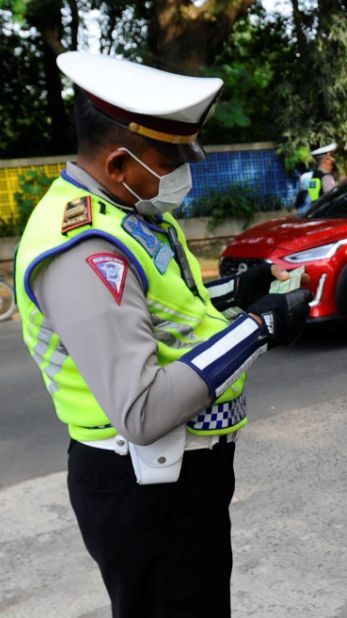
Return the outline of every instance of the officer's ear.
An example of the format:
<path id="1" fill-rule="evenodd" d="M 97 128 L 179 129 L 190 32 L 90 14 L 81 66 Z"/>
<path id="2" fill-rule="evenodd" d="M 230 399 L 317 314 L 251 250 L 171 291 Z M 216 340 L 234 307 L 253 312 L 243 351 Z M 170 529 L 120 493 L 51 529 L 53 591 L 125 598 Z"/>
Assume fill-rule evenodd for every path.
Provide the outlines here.
<path id="1" fill-rule="evenodd" d="M 106 158 L 105 163 L 105 170 L 108 178 L 114 182 L 118 183 L 122 183 L 124 181 L 128 162 L 129 156 L 127 152 L 119 148 L 115 150 L 109 152 Z"/>

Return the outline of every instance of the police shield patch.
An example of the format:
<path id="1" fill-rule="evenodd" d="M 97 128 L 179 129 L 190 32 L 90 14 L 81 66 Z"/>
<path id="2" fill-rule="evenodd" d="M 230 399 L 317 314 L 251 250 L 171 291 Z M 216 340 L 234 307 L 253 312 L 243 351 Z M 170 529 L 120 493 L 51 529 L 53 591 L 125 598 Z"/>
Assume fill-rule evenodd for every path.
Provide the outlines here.
<path id="1" fill-rule="evenodd" d="M 127 273 L 128 265 L 125 259 L 112 253 L 96 253 L 98 254 L 93 254 L 86 259 L 87 262 L 112 294 L 118 304 L 120 304 L 122 297 Z"/>

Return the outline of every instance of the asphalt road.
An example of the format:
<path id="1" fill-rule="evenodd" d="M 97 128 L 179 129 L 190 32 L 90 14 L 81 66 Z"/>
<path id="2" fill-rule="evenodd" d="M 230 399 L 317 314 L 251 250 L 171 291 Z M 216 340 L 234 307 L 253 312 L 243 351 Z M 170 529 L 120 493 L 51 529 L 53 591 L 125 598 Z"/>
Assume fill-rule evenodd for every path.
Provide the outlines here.
<path id="1" fill-rule="evenodd" d="M 347 506 L 347 423 L 346 338 L 342 333 L 310 329 L 294 347 L 274 350 L 260 358 L 249 373 L 248 392 L 250 425 L 244 430 L 238 444 L 235 464 L 236 490 L 231 507 L 234 565 L 231 585 L 233 618 L 347 618 L 347 532 L 345 521 Z M 21 341 L 19 321 L 13 320 L 0 325 L 0 473 L 1 477 L 0 500 L 0 615 L 6 618 L 111 618 L 109 602 L 97 568 L 85 550 L 68 500 L 65 469 L 66 431 L 56 418 L 40 377 Z M 206 574 L 206 594 L 210 593 Z"/>
<path id="2" fill-rule="evenodd" d="M 68 442 L 65 429 L 60 422 L 56 419 L 52 404 L 39 373 L 21 339 L 21 325 L 18 319 L 0 322 L 0 414 L 2 430 L 0 434 L 0 487 L 5 486 L 38 476 L 42 476 L 64 469 L 66 465 L 65 453 Z"/>
<path id="3" fill-rule="evenodd" d="M 45 389 L 38 371 L 21 340 L 21 327 L 18 319 L 0 323 L 0 414 L 1 422 L 0 445 L 0 486 L 5 486 L 38 476 L 42 476 L 65 469 L 68 440 L 64 426 L 56 419 L 50 398 Z M 347 391 L 346 376 L 346 363 L 347 337 L 339 331 L 311 327 L 297 344 L 292 347 L 274 350 L 260 358 L 250 370 L 247 390 L 249 415 L 251 422 L 298 407 L 311 406 L 345 396 Z"/>

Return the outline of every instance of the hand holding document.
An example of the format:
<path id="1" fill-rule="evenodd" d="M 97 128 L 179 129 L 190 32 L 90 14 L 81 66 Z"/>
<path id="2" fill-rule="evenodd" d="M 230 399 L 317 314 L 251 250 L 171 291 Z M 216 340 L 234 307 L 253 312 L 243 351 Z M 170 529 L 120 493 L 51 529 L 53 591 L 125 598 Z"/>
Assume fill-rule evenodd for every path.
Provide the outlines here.
<path id="1" fill-rule="evenodd" d="M 301 266 L 293 270 L 286 272 L 290 276 L 285 280 L 279 280 L 277 279 L 271 283 L 270 289 L 270 293 L 287 293 L 293 290 L 298 289 L 301 285 L 303 276 L 305 272 L 305 266 Z"/>

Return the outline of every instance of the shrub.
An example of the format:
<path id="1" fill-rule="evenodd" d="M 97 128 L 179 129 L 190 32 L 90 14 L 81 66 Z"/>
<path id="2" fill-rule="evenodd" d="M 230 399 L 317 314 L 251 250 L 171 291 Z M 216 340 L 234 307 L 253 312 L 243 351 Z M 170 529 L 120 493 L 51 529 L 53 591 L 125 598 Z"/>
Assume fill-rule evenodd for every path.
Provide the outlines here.
<path id="1" fill-rule="evenodd" d="M 242 185 L 232 185 L 221 191 L 212 191 L 205 196 L 199 199 L 194 199 L 189 205 L 189 212 L 191 217 L 206 216 L 211 217 L 210 228 L 212 229 L 230 217 L 236 218 L 244 221 L 244 227 L 249 226 L 252 221 L 255 212 L 259 211 L 276 210 L 283 208 L 280 199 L 276 196 L 271 195 L 260 197 L 255 193 L 253 189 Z M 184 206 L 181 213 L 184 217 Z"/>
<path id="2" fill-rule="evenodd" d="M 19 184 L 20 190 L 14 194 L 14 197 L 18 207 L 18 223 L 19 233 L 22 233 L 29 218 L 34 208 L 45 193 L 52 182 L 52 178 L 49 178 L 42 170 L 31 170 L 19 176 Z"/>
<path id="3" fill-rule="evenodd" d="M 12 216 L 6 219 L 0 218 L 0 238 L 18 236 L 20 233 L 19 219 Z"/>

